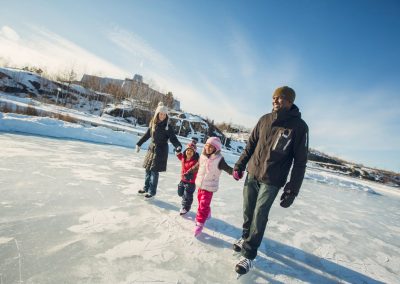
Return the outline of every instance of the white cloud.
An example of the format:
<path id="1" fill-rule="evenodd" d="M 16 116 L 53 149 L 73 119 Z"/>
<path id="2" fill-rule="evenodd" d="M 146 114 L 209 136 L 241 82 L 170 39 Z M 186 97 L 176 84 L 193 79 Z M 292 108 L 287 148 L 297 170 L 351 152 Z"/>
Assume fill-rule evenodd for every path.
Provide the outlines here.
<path id="1" fill-rule="evenodd" d="M 16 31 L 15 31 L 11 28 L 7 26 L 3 26 L 0 30 L 0 37 L 3 37 L 9 40 L 13 41 L 17 41 L 21 38 L 20 37 Z"/>
<path id="2" fill-rule="evenodd" d="M 80 75 L 83 73 L 96 73 L 111 74 L 116 77 L 125 77 L 129 72 L 99 57 L 69 40 L 46 29 L 35 27 L 30 27 L 29 35 L 25 37 L 18 36 L 20 35 L 10 27 L 5 26 L 1 28 L 0 37 L 0 53 L 2 57 L 9 61 L 14 65 L 20 66 L 27 65 L 34 65 L 43 68 L 51 73 L 57 73 L 72 68 Z"/>

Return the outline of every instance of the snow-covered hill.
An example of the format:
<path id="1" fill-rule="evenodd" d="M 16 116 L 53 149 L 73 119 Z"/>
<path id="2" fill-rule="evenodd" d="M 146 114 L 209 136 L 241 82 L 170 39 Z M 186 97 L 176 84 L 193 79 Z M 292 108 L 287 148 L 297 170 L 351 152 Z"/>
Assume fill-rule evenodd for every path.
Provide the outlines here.
<path id="1" fill-rule="evenodd" d="M 377 182 L 400 188 L 400 173 L 396 173 L 388 171 L 372 168 L 342 160 L 334 157 L 332 157 L 313 149 L 310 149 L 309 156 L 309 161 L 311 161 L 313 166 L 324 170 L 328 172 L 333 172 L 359 179 L 364 180 Z"/>
<path id="2" fill-rule="evenodd" d="M 7 68 L 0 68 L 0 92 L 1 92 L 21 98 L 28 98 L 38 103 L 47 104 L 55 104 L 67 106 L 71 109 L 93 114 L 99 115 L 106 104 L 113 99 L 111 95 L 96 92 L 86 89 L 82 86 L 71 83 L 64 83 L 50 80 L 32 72 L 17 69 Z"/>
<path id="3" fill-rule="evenodd" d="M 93 91 L 72 83 L 67 84 L 49 80 L 29 71 L 9 68 L 0 68 L 0 95 L 2 90 L 9 100 L 7 103 L 15 112 L 15 107 L 12 102 L 14 96 L 21 102 L 21 98 L 27 98 L 27 103 L 29 107 L 34 108 L 38 105 L 47 105 L 47 108 L 57 108 L 49 105 L 61 105 L 75 111 L 101 116 L 106 120 L 126 124 L 133 126 L 142 125 L 147 125 L 153 115 L 154 110 L 148 108 L 148 104 L 144 101 L 139 101 L 132 98 L 129 99 L 117 100 L 111 95 Z M 244 145 L 243 141 L 235 141 L 227 137 L 207 120 L 197 115 L 179 111 L 171 110 L 170 115 L 170 124 L 174 127 L 176 132 L 179 136 L 196 139 L 202 143 L 210 136 L 219 136 L 225 148 L 235 152 L 240 153 Z M 51 116 L 51 113 L 41 111 L 40 115 Z"/>

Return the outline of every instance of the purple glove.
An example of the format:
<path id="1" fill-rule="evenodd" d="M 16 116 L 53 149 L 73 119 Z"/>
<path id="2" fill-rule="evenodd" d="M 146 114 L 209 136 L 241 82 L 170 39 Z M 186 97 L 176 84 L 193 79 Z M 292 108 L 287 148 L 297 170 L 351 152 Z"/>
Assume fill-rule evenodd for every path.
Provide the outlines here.
<path id="1" fill-rule="evenodd" d="M 233 178 L 238 181 L 243 177 L 243 171 L 235 170 L 233 172 Z"/>

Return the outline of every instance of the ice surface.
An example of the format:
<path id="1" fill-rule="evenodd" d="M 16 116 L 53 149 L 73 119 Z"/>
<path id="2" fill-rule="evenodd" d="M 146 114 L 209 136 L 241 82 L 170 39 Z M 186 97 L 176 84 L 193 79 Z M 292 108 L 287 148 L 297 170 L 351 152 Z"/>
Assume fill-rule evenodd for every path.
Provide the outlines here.
<path id="1" fill-rule="evenodd" d="M 310 170 L 300 193 L 292 207 L 284 210 L 276 201 L 270 213 L 268 227 L 255 264 L 256 269 L 237 280 L 233 268 L 239 257 L 233 254 L 231 246 L 235 239 L 240 237 L 242 218 L 242 181 L 236 182 L 224 172 L 221 177 L 220 190 L 215 194 L 212 204 L 213 217 L 206 224 L 203 235 L 197 239 L 193 237 L 194 219 L 198 201 L 194 202 L 193 211 L 183 218 L 179 216 L 180 200 L 176 193 L 176 186 L 179 180 L 180 163 L 171 153 L 168 163 L 168 171 L 160 174 L 158 193 L 154 201 L 148 202 L 136 193 L 143 185 L 144 170 L 141 166 L 146 151 L 136 154 L 132 148 L 0 132 L 0 283 L 239 283 L 399 283 L 400 265 L 400 198 L 388 189 L 382 190 L 381 186 L 359 184 L 357 179 L 344 182 L 341 177 Z"/>

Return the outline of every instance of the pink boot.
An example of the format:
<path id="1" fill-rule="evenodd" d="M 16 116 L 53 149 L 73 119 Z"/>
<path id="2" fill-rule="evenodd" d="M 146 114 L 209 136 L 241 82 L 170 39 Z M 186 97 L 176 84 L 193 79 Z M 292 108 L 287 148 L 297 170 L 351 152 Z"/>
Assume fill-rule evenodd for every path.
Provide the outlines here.
<path id="1" fill-rule="evenodd" d="M 194 232 L 194 236 L 196 237 L 202 232 L 204 225 L 203 223 L 196 222 L 196 224 Z"/>

